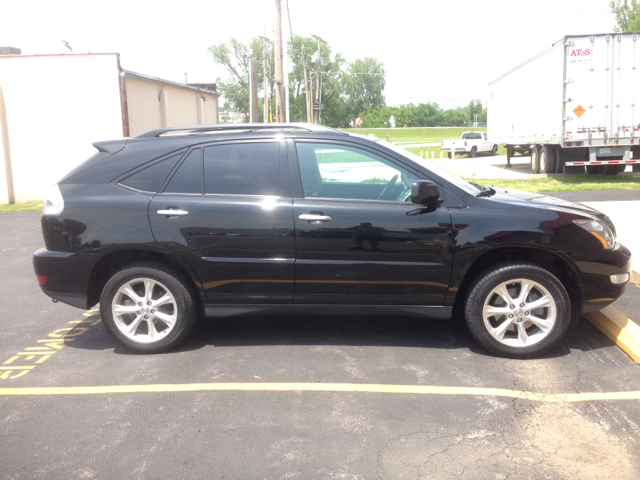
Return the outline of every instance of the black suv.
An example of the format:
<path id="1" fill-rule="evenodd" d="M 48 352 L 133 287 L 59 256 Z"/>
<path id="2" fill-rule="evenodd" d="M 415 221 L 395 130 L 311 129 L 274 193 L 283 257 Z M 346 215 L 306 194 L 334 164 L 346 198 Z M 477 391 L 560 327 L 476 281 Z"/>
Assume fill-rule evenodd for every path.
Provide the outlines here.
<path id="1" fill-rule="evenodd" d="M 466 182 L 404 150 L 377 139 L 308 124 L 244 125 L 161 128 L 134 138 L 94 143 L 98 152 L 55 185 L 43 207 L 42 227 L 46 248 L 34 253 L 34 269 L 43 292 L 57 300 L 86 310 L 99 302 L 104 326 L 117 343 L 139 352 L 161 352 L 181 342 L 199 317 L 241 316 L 254 313 L 341 314 L 408 314 L 445 321 L 462 314 L 474 336 L 485 348 L 499 355 L 520 358 L 536 356 L 552 347 L 581 314 L 601 309 L 621 295 L 630 279 L 631 253 L 616 241 L 615 228 L 606 216 L 590 208 L 541 195 L 499 189 Z"/>

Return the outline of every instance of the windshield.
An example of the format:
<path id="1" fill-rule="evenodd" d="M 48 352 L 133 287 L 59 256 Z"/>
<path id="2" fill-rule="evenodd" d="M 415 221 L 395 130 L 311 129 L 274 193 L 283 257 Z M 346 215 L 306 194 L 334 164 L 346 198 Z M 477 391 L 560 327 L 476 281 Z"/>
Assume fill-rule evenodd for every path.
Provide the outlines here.
<path id="1" fill-rule="evenodd" d="M 426 161 L 417 155 L 402 148 L 387 142 L 381 142 L 388 148 L 408 159 L 409 159 L 417 163 L 433 173 L 451 183 L 465 192 L 471 195 L 476 195 L 481 189 L 476 187 L 459 177 L 450 173 L 431 162 Z"/>

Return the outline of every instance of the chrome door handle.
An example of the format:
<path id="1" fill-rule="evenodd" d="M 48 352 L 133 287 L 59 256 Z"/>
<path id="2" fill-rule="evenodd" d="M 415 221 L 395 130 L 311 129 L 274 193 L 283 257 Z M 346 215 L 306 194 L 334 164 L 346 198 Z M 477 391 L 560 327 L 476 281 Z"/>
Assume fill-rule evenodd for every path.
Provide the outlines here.
<path id="1" fill-rule="evenodd" d="M 297 217 L 301 220 L 306 220 L 310 222 L 310 223 L 317 224 L 325 222 L 332 220 L 332 217 L 328 215 L 306 213 L 308 214 L 302 214 Z"/>
<path id="2" fill-rule="evenodd" d="M 167 209 L 165 210 L 159 210 L 158 209 L 157 214 L 161 215 L 176 216 L 182 216 L 187 215 L 190 213 L 188 211 L 180 209 Z"/>

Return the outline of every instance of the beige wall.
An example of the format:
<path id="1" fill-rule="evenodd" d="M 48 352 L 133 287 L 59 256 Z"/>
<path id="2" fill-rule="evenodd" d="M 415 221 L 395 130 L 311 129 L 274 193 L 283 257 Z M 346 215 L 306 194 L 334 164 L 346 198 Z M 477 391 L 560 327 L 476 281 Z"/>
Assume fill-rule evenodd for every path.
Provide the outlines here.
<path id="1" fill-rule="evenodd" d="M 66 55 L 15 56 L 0 56 L 0 81 L 4 94 L 10 143 L 15 199 L 17 203 L 43 200 L 50 187 L 75 167 L 96 152 L 92 142 L 121 138 L 123 133 L 117 61 L 117 54 Z M 8 203 L 4 165 L 4 153 L 0 147 L 0 203 Z"/>
<path id="2" fill-rule="evenodd" d="M 218 108 L 216 95 L 180 88 L 127 74 L 126 79 L 127 100 L 129 116 L 130 136 L 136 136 L 150 130 L 164 126 L 187 126 L 203 124 L 218 124 Z M 202 101 L 202 107 L 197 106 Z"/>

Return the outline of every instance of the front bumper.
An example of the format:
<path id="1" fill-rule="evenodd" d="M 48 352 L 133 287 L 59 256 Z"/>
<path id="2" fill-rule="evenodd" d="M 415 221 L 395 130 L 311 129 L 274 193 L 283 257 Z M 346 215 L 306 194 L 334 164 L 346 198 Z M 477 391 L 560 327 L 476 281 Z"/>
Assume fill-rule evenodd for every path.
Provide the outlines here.
<path id="1" fill-rule="evenodd" d="M 103 255 L 88 253 L 73 253 L 52 251 L 44 249 L 40 249 L 33 254 L 33 265 L 35 274 L 46 279 L 40 286 L 44 293 L 54 299 L 78 308 L 87 309 L 91 307 L 88 303 L 88 293 L 93 269 Z"/>
<path id="2" fill-rule="evenodd" d="M 587 257 L 584 252 L 572 254 L 573 259 L 580 271 L 583 296 L 583 313 L 588 313 L 600 310 L 612 303 L 623 294 L 630 281 L 620 284 L 614 284 L 611 279 L 611 275 L 631 274 L 632 266 L 632 255 L 628 248 L 619 243 L 611 250 L 590 251 Z"/>

